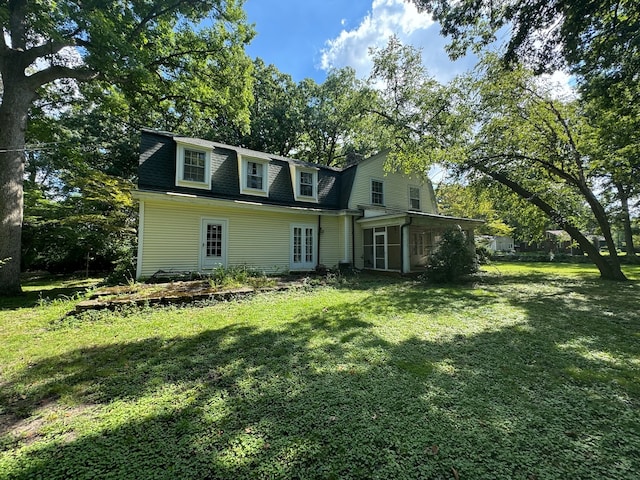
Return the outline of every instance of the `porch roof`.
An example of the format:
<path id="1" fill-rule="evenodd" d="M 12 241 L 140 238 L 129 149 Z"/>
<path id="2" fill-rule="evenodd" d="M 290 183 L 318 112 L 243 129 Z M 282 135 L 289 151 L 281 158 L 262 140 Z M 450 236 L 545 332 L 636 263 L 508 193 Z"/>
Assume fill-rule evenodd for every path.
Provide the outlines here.
<path id="1" fill-rule="evenodd" d="M 375 223 L 379 225 L 384 223 L 393 224 L 406 224 L 426 226 L 440 226 L 444 227 L 458 225 L 462 227 L 476 227 L 484 223 L 484 220 L 450 216 L 416 211 L 401 211 L 391 212 L 387 211 L 382 214 L 365 216 L 357 220 L 357 223 L 365 225 Z"/>

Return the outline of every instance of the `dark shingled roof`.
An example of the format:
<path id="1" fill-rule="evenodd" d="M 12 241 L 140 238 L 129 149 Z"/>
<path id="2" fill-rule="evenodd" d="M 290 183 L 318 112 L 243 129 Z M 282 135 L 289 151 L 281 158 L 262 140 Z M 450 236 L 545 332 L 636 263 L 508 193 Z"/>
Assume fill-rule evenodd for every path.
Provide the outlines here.
<path id="1" fill-rule="evenodd" d="M 253 200 L 274 205 L 293 206 L 332 209 L 346 209 L 356 172 L 356 164 L 343 169 L 308 162 L 196 138 L 178 136 L 168 132 L 143 129 L 140 146 L 139 173 L 138 187 L 142 190 L 185 193 L 192 193 L 213 198 Z M 212 186 L 210 190 L 192 189 L 175 185 L 177 142 L 204 147 L 212 150 L 211 159 Z M 241 194 L 238 173 L 238 155 L 269 160 L 269 198 Z M 290 165 L 314 168 L 318 173 L 318 203 L 295 200 Z"/>

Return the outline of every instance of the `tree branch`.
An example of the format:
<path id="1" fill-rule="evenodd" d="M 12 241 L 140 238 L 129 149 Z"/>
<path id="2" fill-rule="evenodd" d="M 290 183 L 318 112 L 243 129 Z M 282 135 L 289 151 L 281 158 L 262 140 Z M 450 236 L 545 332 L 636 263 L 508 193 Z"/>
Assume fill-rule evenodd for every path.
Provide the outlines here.
<path id="1" fill-rule="evenodd" d="M 25 78 L 32 89 L 35 90 L 41 86 L 59 79 L 67 78 L 82 81 L 92 80 L 98 78 L 99 73 L 88 69 L 78 69 L 62 66 L 55 65 L 47 68 Z"/>
<path id="2" fill-rule="evenodd" d="M 177 10 L 180 6 L 184 4 L 191 5 L 197 3 L 192 0 L 179 0 L 163 9 L 156 10 L 157 6 L 154 6 L 144 18 L 140 22 L 133 30 L 129 35 L 128 38 L 131 41 L 143 30 L 148 23 L 164 15 Z M 221 13 L 218 9 L 219 15 Z"/>
<path id="3" fill-rule="evenodd" d="M 61 50 L 66 47 L 71 47 L 76 45 L 75 41 L 72 40 L 68 42 L 61 42 L 53 41 L 37 46 L 28 49 L 20 53 L 26 65 L 29 65 L 39 58 L 58 53 Z"/>
<path id="4" fill-rule="evenodd" d="M 505 186 L 522 198 L 539 208 L 567 232 L 580 246 L 590 257 L 595 256 L 600 256 L 600 254 L 592 243 L 581 233 L 579 229 L 567 220 L 565 216 L 537 195 L 510 179 L 505 175 L 495 171 L 486 168 L 480 165 L 476 165 L 477 170 L 492 178 L 499 183 Z"/>

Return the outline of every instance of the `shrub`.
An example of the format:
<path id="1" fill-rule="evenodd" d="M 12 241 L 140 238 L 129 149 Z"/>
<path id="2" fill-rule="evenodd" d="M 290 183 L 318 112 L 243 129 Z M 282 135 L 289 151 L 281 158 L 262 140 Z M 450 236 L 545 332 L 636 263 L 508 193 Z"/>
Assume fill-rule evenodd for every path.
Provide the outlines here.
<path id="1" fill-rule="evenodd" d="M 459 227 L 445 231 L 437 250 L 431 256 L 424 276 L 426 280 L 441 283 L 449 283 L 458 281 L 464 276 L 478 271 L 478 264 L 476 255 L 474 250 L 470 249 L 464 232 Z"/>

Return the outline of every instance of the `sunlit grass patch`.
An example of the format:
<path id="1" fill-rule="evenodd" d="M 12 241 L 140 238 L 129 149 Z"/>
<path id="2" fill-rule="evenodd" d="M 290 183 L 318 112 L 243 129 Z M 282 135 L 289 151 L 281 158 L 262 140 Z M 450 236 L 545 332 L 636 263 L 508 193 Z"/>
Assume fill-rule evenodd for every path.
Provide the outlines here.
<path id="1" fill-rule="evenodd" d="M 455 478 L 493 479 L 498 478 L 632 478 L 640 476 L 640 420 L 637 414 L 640 402 L 639 283 L 602 282 L 596 272 L 558 268 L 547 270 L 520 264 L 512 268 L 502 264 L 470 285 L 433 287 L 402 279 L 353 278 L 349 283 L 306 290 L 258 295 L 253 298 L 197 307 L 143 308 L 60 321 L 75 299 L 0 311 L 0 344 L 11 346 L 0 351 L 0 478 L 367 478 Z"/>

